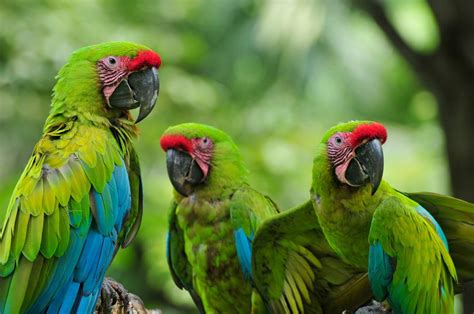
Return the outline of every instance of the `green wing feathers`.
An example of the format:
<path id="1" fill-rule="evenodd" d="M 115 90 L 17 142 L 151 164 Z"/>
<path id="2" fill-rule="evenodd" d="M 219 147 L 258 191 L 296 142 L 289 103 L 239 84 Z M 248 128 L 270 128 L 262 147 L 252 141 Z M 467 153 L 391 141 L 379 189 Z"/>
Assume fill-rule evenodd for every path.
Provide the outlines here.
<path id="1" fill-rule="evenodd" d="M 174 282 L 180 289 L 184 289 L 188 291 L 200 313 L 205 313 L 202 301 L 196 292 L 193 286 L 192 271 L 192 267 L 187 258 L 185 251 L 185 242 L 184 235 L 178 224 L 176 215 L 177 203 L 172 201 L 169 212 L 169 229 L 167 239 L 166 253 L 168 266 Z"/>
<path id="2" fill-rule="evenodd" d="M 341 312 L 345 310 L 353 310 L 370 299 L 371 295 L 367 277 L 364 273 L 339 259 L 330 248 L 321 231 L 316 218 L 312 204 L 309 200 L 303 205 L 284 212 L 265 221 L 257 231 L 253 244 L 253 268 L 255 284 L 260 293 L 271 303 L 271 307 L 278 312 L 293 313 L 304 313 Z"/>
<path id="3" fill-rule="evenodd" d="M 259 241 L 255 242 L 262 227 L 266 226 L 266 219 L 276 215 L 278 211 L 277 206 L 269 198 L 248 187 L 239 190 L 232 196 L 231 219 L 234 230 L 242 229 L 248 238 L 255 238 L 252 242 L 252 256 L 256 254 L 267 261 L 274 262 L 270 269 L 278 279 L 259 291 L 263 296 L 264 302 L 276 312 L 297 313 L 304 310 L 304 303 L 310 303 L 310 292 L 313 287 L 314 273 L 311 268 L 320 266 L 319 262 L 310 251 L 300 244 L 299 235 L 295 235 L 294 240 L 284 239 L 278 242 L 274 241 L 271 237 L 267 239 L 268 233 L 264 232 L 264 236 Z M 253 280 L 257 283 L 261 277 L 254 277 L 258 272 L 260 276 L 262 268 L 269 265 L 258 264 L 258 268 L 253 267 L 251 271 Z M 264 242 L 266 250 L 262 251 L 261 241 Z M 243 265 L 244 273 L 248 270 Z M 274 279 L 268 277 L 264 279 Z M 268 250 L 269 246 L 273 249 Z"/>
<path id="4" fill-rule="evenodd" d="M 130 147 L 128 156 L 126 164 L 127 164 L 127 170 L 129 177 L 131 191 L 132 197 L 132 202 L 129 217 L 132 219 L 128 219 L 125 226 L 122 231 L 122 238 L 124 238 L 122 245 L 122 248 L 126 248 L 133 240 L 136 236 L 140 227 L 143 215 L 143 188 L 140 167 L 138 156 L 133 148 L 134 147 Z"/>
<path id="5" fill-rule="evenodd" d="M 247 236 L 255 233 L 261 223 L 266 219 L 273 216 L 278 213 L 277 206 L 267 197 L 254 190 L 248 186 L 246 186 L 236 191 L 233 195 L 231 201 L 231 209 L 230 207 L 231 220 L 234 230 L 242 228 Z"/>
<path id="6" fill-rule="evenodd" d="M 167 241 L 167 259 L 172 277 L 175 283 L 180 289 L 184 288 L 188 290 L 192 289 L 192 273 L 191 266 L 189 263 L 185 254 L 185 245 L 183 232 L 179 227 L 176 220 L 177 218 L 175 213 L 177 206 L 176 202 L 173 201 L 170 207 L 169 216 L 169 231 Z"/>
<path id="7" fill-rule="evenodd" d="M 450 254 L 453 260 L 461 283 L 474 280 L 474 268 L 471 266 L 474 265 L 474 204 L 452 197 L 433 193 L 421 192 L 419 193 L 403 193 L 408 197 L 417 202 L 430 212 L 443 229 L 448 241 Z"/>
<path id="8" fill-rule="evenodd" d="M 62 256 L 68 247 L 70 227 L 79 228 L 83 222 L 88 221 L 90 215 L 89 192 L 92 186 L 99 192 L 103 191 L 106 182 L 110 179 L 115 165 L 122 165 L 121 152 L 113 139 L 106 131 L 84 126 L 78 127 L 71 125 L 69 133 L 59 139 L 49 136 L 44 136 L 36 146 L 30 159 L 14 191 L 8 207 L 0 212 L 0 276 L 5 277 L 12 273 L 18 263 L 28 265 L 28 261 L 34 262 L 41 258 L 48 259 Z M 26 261 L 19 260 L 23 256 Z M 24 273 L 26 278 L 31 275 Z M 28 267 L 20 272 L 26 272 Z M 13 280 L 19 276 L 15 275 Z"/>
<path id="9" fill-rule="evenodd" d="M 393 196 L 383 201 L 376 210 L 372 222 L 369 237 L 370 245 L 380 243 L 385 253 L 393 259 L 395 265 L 393 275 L 388 288 L 388 296 L 396 312 L 411 313 L 452 313 L 454 298 L 453 284 L 457 279 L 453 262 L 441 238 L 437 233 L 433 224 L 416 210 L 418 204 L 401 196 L 397 197 Z"/>

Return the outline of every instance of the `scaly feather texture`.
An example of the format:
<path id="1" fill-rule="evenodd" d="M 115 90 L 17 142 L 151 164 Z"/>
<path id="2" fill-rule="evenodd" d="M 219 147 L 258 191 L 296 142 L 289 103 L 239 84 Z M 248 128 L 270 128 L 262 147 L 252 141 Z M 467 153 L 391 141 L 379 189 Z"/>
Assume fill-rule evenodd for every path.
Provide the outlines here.
<path id="1" fill-rule="evenodd" d="M 314 275 L 312 267 L 321 263 L 307 249 L 288 239 L 284 253 L 290 255 L 290 262 L 281 269 L 282 282 L 275 290 L 275 299 L 262 298 L 253 288 L 253 281 L 256 276 L 252 267 L 251 260 L 255 250 L 251 248 L 254 236 L 262 222 L 278 213 L 276 205 L 268 198 L 250 187 L 247 183 L 247 172 L 238 149 L 229 136 L 214 128 L 196 124 L 185 124 L 169 128 L 163 136 L 176 135 L 183 136 L 188 139 L 209 138 L 214 144 L 208 178 L 204 183 L 196 186 L 194 192 L 187 197 L 176 193 L 170 212 L 170 225 L 167 244 L 167 253 L 169 266 L 177 286 L 188 290 L 201 312 L 218 313 L 234 312 L 245 313 L 258 313 L 272 308 L 302 311 L 302 303 L 307 301 L 308 291 L 312 289 L 312 282 Z M 298 267 L 304 267 L 303 280 Z M 280 258 L 277 251 L 275 256 Z"/>
<path id="2" fill-rule="evenodd" d="M 296 313 L 300 312 L 317 313 L 341 313 L 345 311 L 353 312 L 359 307 L 368 302 L 372 297 L 366 272 L 341 260 L 331 248 L 325 238 L 318 223 L 311 200 L 300 206 L 287 210 L 264 221 L 258 229 L 253 242 L 253 257 L 254 281 L 258 290 L 268 300 L 272 302 L 273 311 L 279 313 Z M 291 291 L 295 301 L 285 300 L 286 306 L 273 302 L 281 299 L 281 292 L 286 287 L 286 291 Z M 309 251 L 313 257 L 306 262 L 303 258 Z M 295 250 L 295 246 L 300 248 Z"/>
<path id="3" fill-rule="evenodd" d="M 444 232 L 449 246 L 449 252 L 452 258 L 461 284 L 474 280 L 474 204 L 453 197 L 427 192 L 419 192 L 417 193 L 402 193 L 406 196 L 419 204 L 429 212 L 439 224 Z M 461 292 L 461 287 L 458 287 L 456 291 Z"/>
<path id="4" fill-rule="evenodd" d="M 453 296 L 453 279 L 456 280 L 456 271 L 449 255 L 444 233 L 434 220 L 425 216 L 427 212 L 420 206 L 412 201 L 407 201 L 403 195 L 399 194 L 385 198 L 375 211 L 370 230 L 369 237 L 370 248 L 369 253 L 369 278 L 373 287 L 378 285 L 384 293 L 373 293 L 377 300 L 388 298 L 391 305 L 396 313 L 452 313 L 454 309 Z M 381 255 L 372 255 L 374 249 Z M 375 270 L 380 264 L 384 264 L 380 270 Z M 380 280 L 380 272 L 384 275 L 383 281 Z"/>
<path id="5" fill-rule="evenodd" d="M 55 87 L 51 111 L 45 124 L 43 135 L 35 147 L 28 163 L 15 188 L 8 207 L 0 210 L 0 313 L 93 313 L 104 276 L 119 246 L 129 243 L 135 234 L 141 217 L 141 186 L 138 162 L 130 140 L 138 133 L 128 112 L 116 112 L 105 107 L 95 63 L 98 59 L 111 55 L 134 55 L 139 51 L 149 48 L 125 42 L 115 42 L 84 48 L 77 51 L 59 73 Z"/>
<path id="6" fill-rule="evenodd" d="M 354 121 L 338 125 L 330 129 L 323 138 L 316 155 L 313 166 L 313 182 L 311 192 L 314 208 L 321 228 L 330 245 L 339 256 L 349 264 L 368 270 L 372 288 L 375 298 L 381 300 L 387 298 L 396 313 L 453 313 L 454 283 L 457 279 L 456 271 L 446 244 L 443 231 L 434 218 L 419 204 L 390 187 L 388 183 L 382 181 L 376 193 L 372 195 L 371 186 L 367 184 L 360 187 L 353 187 L 340 183 L 328 158 L 327 147 L 328 140 L 336 133 L 349 133 L 363 125 L 372 125 L 369 121 Z"/>

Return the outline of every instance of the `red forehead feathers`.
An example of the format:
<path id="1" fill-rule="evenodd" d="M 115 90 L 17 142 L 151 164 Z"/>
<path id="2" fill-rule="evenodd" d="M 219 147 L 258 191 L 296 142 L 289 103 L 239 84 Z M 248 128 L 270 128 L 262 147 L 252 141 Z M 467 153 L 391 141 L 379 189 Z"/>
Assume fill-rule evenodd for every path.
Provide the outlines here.
<path id="1" fill-rule="evenodd" d="M 382 144 L 386 141 L 387 137 L 387 132 L 385 128 L 382 124 L 376 122 L 372 122 L 374 123 L 360 125 L 350 133 L 350 142 L 353 147 L 355 147 L 362 143 L 365 140 L 370 139 L 374 139 L 376 138 L 380 140 Z"/>
<path id="2" fill-rule="evenodd" d="M 127 67 L 129 71 L 135 71 L 139 70 L 144 67 L 154 67 L 159 68 L 161 64 L 161 59 L 159 55 L 158 54 L 151 50 L 144 50 L 146 51 L 141 51 L 137 54 L 135 58 L 131 59 Z"/>
<path id="3" fill-rule="evenodd" d="M 166 151 L 169 149 L 178 149 L 183 150 L 189 153 L 191 153 L 193 149 L 191 140 L 190 140 L 185 137 L 181 135 L 163 135 L 160 140 L 160 144 L 163 150 Z"/>

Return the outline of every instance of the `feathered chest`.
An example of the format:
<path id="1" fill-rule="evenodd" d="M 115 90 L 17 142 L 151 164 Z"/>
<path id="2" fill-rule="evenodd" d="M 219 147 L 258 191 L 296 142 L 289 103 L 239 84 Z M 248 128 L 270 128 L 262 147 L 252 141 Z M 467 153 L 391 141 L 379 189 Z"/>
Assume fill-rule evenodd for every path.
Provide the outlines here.
<path id="1" fill-rule="evenodd" d="M 231 310 L 240 309 L 245 313 L 250 312 L 250 299 L 251 287 L 248 281 L 244 279 L 238 259 L 234 241 L 233 229 L 230 219 L 230 200 L 221 200 L 212 202 L 199 200 L 193 197 L 188 197 L 180 202 L 176 210 L 178 225 L 183 230 L 185 251 L 188 261 L 192 268 L 193 285 L 198 288 L 200 296 L 204 301 L 208 311 L 227 312 Z"/>
<path id="2" fill-rule="evenodd" d="M 368 253 L 368 235 L 373 215 L 373 211 L 361 201 L 357 203 L 352 199 L 347 199 L 341 198 L 336 201 L 324 196 L 313 195 L 313 206 L 324 234 L 330 245 L 343 259 L 352 264 L 361 267 L 365 267 L 367 263 Z"/>
<path id="3" fill-rule="evenodd" d="M 177 208 L 176 213 L 180 226 L 185 230 L 194 226 L 212 226 L 223 222 L 226 223 L 230 223 L 230 200 L 219 200 L 213 201 L 201 200 L 194 196 L 190 196 L 182 200 Z"/>

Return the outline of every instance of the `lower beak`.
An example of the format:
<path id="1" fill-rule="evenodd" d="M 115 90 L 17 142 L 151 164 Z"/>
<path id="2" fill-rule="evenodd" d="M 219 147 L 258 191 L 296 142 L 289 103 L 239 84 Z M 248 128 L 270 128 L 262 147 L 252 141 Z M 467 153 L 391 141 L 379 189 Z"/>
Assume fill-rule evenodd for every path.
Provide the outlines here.
<path id="1" fill-rule="evenodd" d="M 353 186 L 362 186 L 363 184 L 370 183 L 372 187 L 372 196 L 376 192 L 381 182 L 383 174 L 384 162 L 382 146 L 381 142 L 377 139 L 373 139 L 355 149 L 356 156 L 350 161 L 345 174 L 346 181 Z"/>
<path id="2" fill-rule="evenodd" d="M 188 153 L 173 149 L 168 149 L 166 153 L 167 155 L 167 169 L 169 178 L 176 191 L 185 196 L 190 195 L 193 191 L 195 186 L 202 182 L 205 176 L 197 163 Z"/>
<path id="3" fill-rule="evenodd" d="M 137 123 L 144 119 L 152 111 L 159 93 L 159 79 L 157 69 L 153 67 L 130 74 L 127 78 L 122 81 L 109 98 L 109 105 L 114 108 L 130 110 L 139 107 L 140 107 L 139 114 L 135 123 Z"/>

